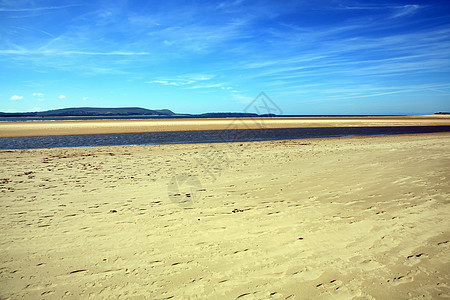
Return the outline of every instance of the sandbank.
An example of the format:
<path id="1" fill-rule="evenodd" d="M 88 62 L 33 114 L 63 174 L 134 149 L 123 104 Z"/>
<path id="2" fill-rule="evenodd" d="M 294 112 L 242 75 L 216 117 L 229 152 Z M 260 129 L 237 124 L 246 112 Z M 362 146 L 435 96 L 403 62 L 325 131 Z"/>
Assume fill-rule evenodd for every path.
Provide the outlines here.
<path id="1" fill-rule="evenodd" d="M 285 117 L 263 118 L 224 118 L 176 119 L 149 119 L 127 120 L 90 120 L 76 121 L 72 120 L 56 121 L 32 121 L 0 122 L 0 137 L 44 136 L 63 135 L 100 134 L 125 133 L 154 132 L 183 131 L 212 130 L 243 129 L 276 128 L 306 128 L 329 127 L 344 127 L 401 126 L 450 126 L 450 116 L 444 115 L 436 116 L 390 116 L 368 117 Z"/>

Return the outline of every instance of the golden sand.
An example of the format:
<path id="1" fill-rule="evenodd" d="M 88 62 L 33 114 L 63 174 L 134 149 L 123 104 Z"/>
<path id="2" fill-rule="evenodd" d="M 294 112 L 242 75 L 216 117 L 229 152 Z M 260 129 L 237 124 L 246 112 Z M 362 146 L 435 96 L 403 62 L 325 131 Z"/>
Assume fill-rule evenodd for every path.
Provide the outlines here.
<path id="1" fill-rule="evenodd" d="M 5 299 L 115 298 L 182 299 L 407 299 L 448 297 L 450 293 L 450 207 L 450 133 L 434 134 L 341 138 L 216 144 L 162 145 L 0 151 L 1 164 L 0 239 L 0 298 Z M 167 187 L 175 179 L 182 180 L 184 173 L 195 186 Z"/>
<path id="2" fill-rule="evenodd" d="M 210 130 L 243 129 L 274 128 L 343 127 L 370 126 L 450 126 L 450 115 L 435 115 L 437 116 L 370 117 L 300 117 L 252 118 L 190 119 L 153 119 L 123 120 L 45 121 L 11 122 L 0 122 L 0 137 L 42 136 L 49 135 L 65 135 L 98 134 L 125 133 L 181 131 Z"/>

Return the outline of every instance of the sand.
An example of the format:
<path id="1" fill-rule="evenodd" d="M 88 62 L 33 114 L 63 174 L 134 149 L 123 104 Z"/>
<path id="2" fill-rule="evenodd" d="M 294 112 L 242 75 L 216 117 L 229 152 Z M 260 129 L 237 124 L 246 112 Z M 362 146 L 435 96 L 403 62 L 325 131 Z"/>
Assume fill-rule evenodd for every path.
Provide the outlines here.
<path id="1" fill-rule="evenodd" d="M 0 252 L 0 299 L 120 298 L 141 299 L 331 299 L 425 299 L 450 297 L 450 212 L 449 207 L 450 133 L 362 137 L 217 144 L 163 145 L 17 150 L 1 151 Z M 172 184 L 187 177 L 189 185 L 178 188 Z"/>
<path id="2" fill-rule="evenodd" d="M 433 115 L 433 116 L 369 117 L 286 117 L 264 118 L 236 118 L 216 119 L 212 118 L 198 119 L 167 119 L 113 120 L 98 120 L 76 121 L 72 120 L 60 121 L 38 121 L 16 122 L 0 122 L 0 137 L 42 136 L 63 135 L 98 134 L 125 133 L 153 132 L 209 130 L 244 129 L 273 128 L 301 128 L 324 127 L 387 126 L 450 126 L 450 115 Z"/>

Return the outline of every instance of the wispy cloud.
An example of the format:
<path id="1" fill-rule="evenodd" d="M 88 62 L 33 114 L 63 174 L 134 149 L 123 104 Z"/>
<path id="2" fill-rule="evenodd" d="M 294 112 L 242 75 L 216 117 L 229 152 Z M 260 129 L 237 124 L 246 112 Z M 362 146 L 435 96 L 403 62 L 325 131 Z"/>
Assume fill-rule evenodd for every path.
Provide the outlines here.
<path id="1" fill-rule="evenodd" d="M 397 18 L 409 15 L 412 15 L 416 13 L 421 9 L 425 7 L 424 5 L 413 4 L 403 5 L 390 5 L 392 4 L 384 5 L 372 5 L 357 5 L 353 6 L 345 5 L 340 5 L 333 8 L 336 9 L 351 10 L 372 11 L 376 11 L 377 13 L 386 12 L 389 18 Z"/>
<path id="2" fill-rule="evenodd" d="M 51 38 L 55 38 L 55 35 L 52 34 L 47 31 L 29 26 L 16 26 L 12 25 L 8 28 L 10 29 L 9 32 L 11 34 L 24 34 L 31 33 L 36 34 L 34 33 L 39 33 Z"/>
<path id="3" fill-rule="evenodd" d="M 61 94 L 61 96 L 60 94 L 58 98 L 60 99 L 64 99 L 67 97 L 65 95 Z"/>
<path id="4" fill-rule="evenodd" d="M 15 55 L 37 55 L 60 56 L 76 55 L 95 56 L 138 56 L 149 55 L 152 53 L 146 52 L 134 52 L 120 51 L 104 52 L 82 51 L 60 51 L 56 49 L 48 50 L 38 50 L 16 49 L 0 49 L 0 55 L 6 55 L 10 54 Z"/>
<path id="5" fill-rule="evenodd" d="M 314 53 L 294 54 L 290 57 L 279 59 L 248 62 L 242 66 L 250 70 L 256 69 L 258 71 L 251 71 L 251 78 L 292 79 L 315 75 L 320 77 L 324 74 L 352 74 L 356 76 L 361 75 L 374 75 L 389 74 L 396 75 L 413 71 L 428 72 L 434 72 L 441 66 L 450 65 L 450 60 L 448 53 L 450 42 L 447 38 L 447 29 L 439 29 L 413 33 L 409 33 L 377 38 L 334 38 L 324 42 L 312 39 L 317 46 Z M 376 53 L 371 58 L 370 53 Z"/>
<path id="6" fill-rule="evenodd" d="M 168 86 L 172 85 L 173 86 L 178 86 L 188 84 L 184 82 L 179 82 L 164 80 L 153 80 L 155 81 L 150 81 L 146 83 L 151 83 L 160 84 Z"/>
<path id="7" fill-rule="evenodd" d="M 80 5 L 64 5 L 62 6 L 52 6 L 32 7 L 24 7 L 20 8 L 12 7 L 0 7 L 0 12 L 36 12 L 50 10 L 56 10 L 69 8 L 73 7 L 82 6 Z"/>
<path id="8" fill-rule="evenodd" d="M 355 99 L 360 98 L 368 98 L 381 96 L 388 95 L 404 93 L 413 93 L 430 90 L 440 89 L 440 92 L 449 94 L 449 91 L 445 91 L 445 89 L 450 89 L 450 84 L 423 84 L 421 85 L 401 85 L 394 87 L 387 86 L 383 86 L 371 88 L 357 88 L 345 90 L 340 89 L 332 90 L 327 90 L 328 93 L 333 94 L 335 98 Z M 345 95 L 344 97 L 341 95 Z"/>
<path id="9" fill-rule="evenodd" d="M 231 94 L 232 99 L 238 102 L 239 103 L 243 104 L 247 104 L 251 102 L 254 98 L 254 97 L 242 94 L 243 93 L 233 93 L 235 94 Z"/>
<path id="10" fill-rule="evenodd" d="M 405 5 L 397 8 L 397 12 L 391 17 L 395 18 L 402 17 L 407 15 L 411 15 L 417 12 L 422 6 L 414 4 L 415 5 Z"/>
<path id="11" fill-rule="evenodd" d="M 212 83 L 208 84 L 199 84 L 188 87 L 191 89 L 195 89 L 210 88 L 219 88 L 223 89 L 224 87 L 224 83 Z M 227 88 L 231 89 L 230 87 Z"/>
<path id="12" fill-rule="evenodd" d="M 208 81 L 215 77 L 214 75 L 204 74 L 187 74 L 183 75 L 180 75 L 173 78 L 168 78 L 160 79 L 149 81 L 146 82 L 148 83 L 155 84 L 159 84 L 169 86 L 191 86 L 196 83 L 201 82 Z"/>
<path id="13" fill-rule="evenodd" d="M 185 89 L 196 90 L 205 90 L 205 91 L 213 89 L 222 91 L 226 93 L 234 93 L 238 92 L 228 83 L 223 82 L 214 80 L 216 76 L 208 74 L 185 74 L 187 75 L 182 75 L 175 78 L 167 79 L 168 78 L 149 81 L 146 83 L 168 86 L 176 87 Z"/>

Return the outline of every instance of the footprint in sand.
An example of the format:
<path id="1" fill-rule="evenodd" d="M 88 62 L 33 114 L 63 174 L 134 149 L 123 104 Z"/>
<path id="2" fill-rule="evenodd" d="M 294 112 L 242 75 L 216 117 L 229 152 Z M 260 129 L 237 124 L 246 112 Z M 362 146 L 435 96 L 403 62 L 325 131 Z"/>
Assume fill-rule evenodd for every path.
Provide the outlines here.
<path id="1" fill-rule="evenodd" d="M 411 266 L 416 264 L 420 262 L 421 260 L 425 255 L 425 253 L 417 253 L 419 254 L 408 255 L 406 260 L 405 265 Z"/>
<path id="2" fill-rule="evenodd" d="M 390 280 L 388 280 L 388 282 L 395 286 L 405 283 L 408 283 L 413 281 L 415 279 L 411 276 L 407 275 L 400 275 Z"/>
<path id="3" fill-rule="evenodd" d="M 188 174 L 180 174 L 172 177 L 168 185 L 168 195 L 170 200 L 174 203 L 182 207 L 191 207 L 195 201 L 199 200 L 201 196 L 202 187 L 198 176 L 192 176 Z"/>

